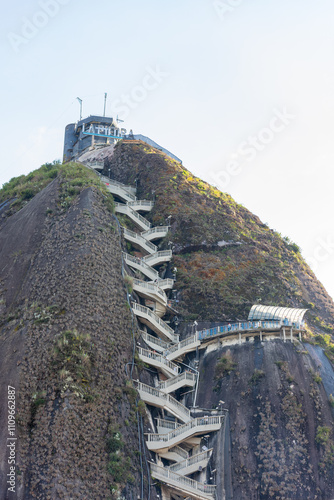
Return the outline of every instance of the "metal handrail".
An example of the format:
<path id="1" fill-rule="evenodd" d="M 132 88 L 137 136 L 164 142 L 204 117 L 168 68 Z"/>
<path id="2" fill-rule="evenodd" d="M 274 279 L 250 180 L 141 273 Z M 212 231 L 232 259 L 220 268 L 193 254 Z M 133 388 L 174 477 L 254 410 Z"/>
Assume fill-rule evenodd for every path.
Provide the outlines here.
<path id="1" fill-rule="evenodd" d="M 197 332 L 198 338 L 199 340 L 203 340 L 206 338 L 215 336 L 220 335 L 223 333 L 229 334 L 235 332 L 235 333 L 252 331 L 255 330 L 257 331 L 262 329 L 267 330 L 278 330 L 285 326 L 290 327 L 294 325 L 280 321 L 272 320 L 274 321 L 252 321 L 242 322 L 226 325 L 216 327 L 209 329 L 204 330 Z"/>

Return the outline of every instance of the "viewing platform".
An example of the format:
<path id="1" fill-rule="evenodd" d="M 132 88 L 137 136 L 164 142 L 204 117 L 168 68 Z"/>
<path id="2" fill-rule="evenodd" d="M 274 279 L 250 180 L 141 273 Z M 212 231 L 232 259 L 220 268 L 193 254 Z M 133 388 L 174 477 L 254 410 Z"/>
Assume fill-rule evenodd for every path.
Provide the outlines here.
<path id="1" fill-rule="evenodd" d="M 279 334 L 281 338 L 285 341 L 288 339 L 293 340 L 294 335 L 301 338 L 301 332 L 305 330 L 303 324 L 298 324 L 287 321 L 277 320 L 273 321 L 267 320 L 269 321 L 252 321 L 242 322 L 216 327 L 198 332 L 196 334 L 198 339 L 202 342 L 208 341 L 215 337 L 230 337 L 238 333 L 238 338 L 241 343 L 243 336 L 247 335 L 252 336 L 259 336 L 261 340 L 267 335 L 275 332 Z"/>

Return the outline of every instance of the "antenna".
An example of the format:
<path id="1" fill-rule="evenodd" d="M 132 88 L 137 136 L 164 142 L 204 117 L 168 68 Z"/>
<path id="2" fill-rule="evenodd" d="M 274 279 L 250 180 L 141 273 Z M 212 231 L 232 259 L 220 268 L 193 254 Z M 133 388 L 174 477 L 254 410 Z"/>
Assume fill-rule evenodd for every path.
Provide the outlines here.
<path id="1" fill-rule="evenodd" d="M 118 114 L 117 116 L 117 123 L 124 123 L 124 120 L 119 119 Z"/>
<path id="2" fill-rule="evenodd" d="M 104 96 L 104 108 L 103 117 L 105 117 L 106 109 L 107 93 L 105 93 Z"/>
<path id="3" fill-rule="evenodd" d="M 78 96 L 77 99 L 79 101 L 80 105 L 80 122 L 82 119 L 82 98 L 81 100 Z"/>

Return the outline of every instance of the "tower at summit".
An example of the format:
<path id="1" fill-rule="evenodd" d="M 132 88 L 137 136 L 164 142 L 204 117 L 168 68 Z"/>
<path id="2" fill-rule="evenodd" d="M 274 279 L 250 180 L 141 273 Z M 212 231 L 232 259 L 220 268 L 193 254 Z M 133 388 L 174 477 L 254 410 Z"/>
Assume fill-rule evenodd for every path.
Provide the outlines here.
<path id="1" fill-rule="evenodd" d="M 76 123 L 72 123 L 66 126 L 65 132 L 63 160 L 67 162 L 81 154 L 84 150 L 111 145 L 116 143 L 126 135 L 126 130 L 119 127 L 117 121 L 110 117 L 90 115 L 89 117 L 82 119 Z"/>

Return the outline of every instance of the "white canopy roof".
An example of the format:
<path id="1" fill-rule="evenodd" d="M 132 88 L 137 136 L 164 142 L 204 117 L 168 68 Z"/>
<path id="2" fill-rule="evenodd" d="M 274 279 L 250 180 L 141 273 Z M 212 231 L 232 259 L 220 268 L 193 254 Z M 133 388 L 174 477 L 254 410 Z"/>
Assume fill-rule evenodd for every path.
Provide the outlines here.
<path id="1" fill-rule="evenodd" d="M 301 322 L 304 316 L 308 309 L 300 309 L 279 307 L 273 306 L 257 305 L 253 305 L 249 314 L 248 320 L 284 320 L 286 319 L 290 322 Z"/>

